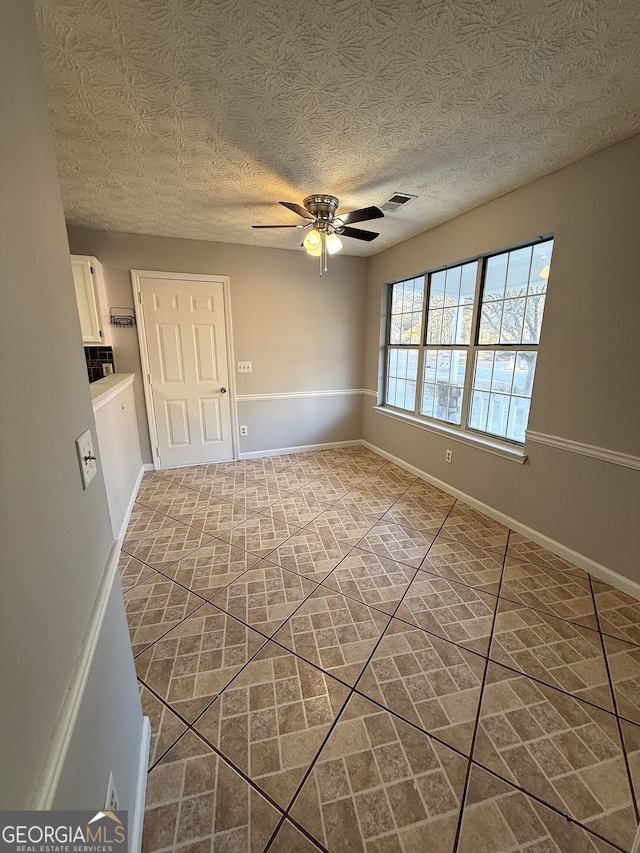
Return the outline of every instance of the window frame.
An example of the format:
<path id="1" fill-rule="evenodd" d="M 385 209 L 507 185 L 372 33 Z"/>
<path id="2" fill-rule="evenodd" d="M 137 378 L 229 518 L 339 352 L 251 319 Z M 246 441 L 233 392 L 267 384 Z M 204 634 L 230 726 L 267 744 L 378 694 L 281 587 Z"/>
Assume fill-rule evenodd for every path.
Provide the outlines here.
<path id="1" fill-rule="evenodd" d="M 516 455 L 524 462 L 523 450 L 526 439 L 526 431 L 522 441 L 475 428 L 470 425 L 474 378 L 477 354 L 484 351 L 501 352 L 535 351 L 536 359 L 540 343 L 479 343 L 483 301 L 489 260 L 494 257 L 511 253 L 520 249 L 533 248 L 539 244 L 554 240 L 554 235 L 550 233 L 503 248 L 488 252 L 401 278 L 387 283 L 386 324 L 384 339 L 384 361 L 380 403 L 376 410 L 414 423 L 436 432 L 441 432 L 499 452 L 501 448 L 510 456 Z M 465 344 L 429 344 L 427 340 L 429 308 L 433 274 L 476 263 L 469 343 Z M 424 362 L 427 351 L 466 351 L 466 363 L 459 423 L 422 413 L 422 400 L 424 381 Z M 420 342 L 416 344 L 391 343 L 393 295 L 395 286 L 421 278 L 423 281 L 423 298 L 420 337 Z M 389 352 L 393 350 L 418 350 L 416 385 L 413 410 L 405 409 L 387 402 L 389 375 Z M 521 395 L 513 394 L 513 385 L 508 396 L 510 400 Z M 507 299 L 505 290 L 503 302 Z"/>

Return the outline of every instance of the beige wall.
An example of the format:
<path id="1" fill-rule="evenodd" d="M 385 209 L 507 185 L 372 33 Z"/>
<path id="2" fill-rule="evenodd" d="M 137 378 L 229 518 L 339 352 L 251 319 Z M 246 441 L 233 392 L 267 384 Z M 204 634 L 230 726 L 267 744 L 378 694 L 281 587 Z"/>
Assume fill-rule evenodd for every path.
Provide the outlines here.
<path id="1" fill-rule="evenodd" d="M 638 201 L 640 194 L 640 137 L 635 137 L 512 193 L 378 255 L 370 260 L 366 342 L 365 387 L 374 390 L 378 387 L 383 283 L 549 233 L 556 235 L 529 426 L 533 431 L 640 457 L 640 351 L 638 325 L 640 314 L 640 251 Z M 392 421 L 374 411 L 375 399 L 366 398 L 363 438 L 554 540 L 627 577 L 640 582 L 640 472 L 578 454 L 527 442 L 528 462 L 522 466 L 409 425 Z M 445 448 L 454 447 L 454 464 L 444 464 Z"/>
<path id="2" fill-rule="evenodd" d="M 76 684 L 76 668 L 113 542 L 102 473 L 83 492 L 74 440 L 87 428 L 95 429 L 84 360 L 60 194 L 40 68 L 32 5 L 24 0 L 4 0 L 0 6 L 0 186 L 0 285 L 2 289 L 0 344 L 2 350 L 0 450 L 0 808 L 28 809 L 47 760 L 60 759 L 67 782 L 67 803 L 102 803 L 110 769 L 123 781 L 119 789 L 124 808 L 133 809 L 142 717 L 130 646 L 121 616 L 123 604 L 118 585 L 102 630 L 97 655 L 102 669 L 119 674 L 114 690 L 100 695 L 103 703 L 100 719 L 91 714 L 100 680 L 90 677 L 87 689 L 75 696 L 81 704 L 79 717 L 98 745 L 88 763 L 86 749 L 70 756 L 50 749 L 63 729 L 59 716 L 70 688 Z M 115 749 L 110 736 L 116 729 L 120 743 Z M 77 762 L 91 764 L 82 774 Z M 110 620 L 119 607 L 119 622 Z"/>
<path id="3" fill-rule="evenodd" d="M 319 397 L 256 400 L 258 396 L 361 389 L 363 385 L 364 329 L 362 320 L 366 301 L 366 259 L 342 256 L 330 260 L 329 271 L 320 278 L 316 259 L 309 258 L 302 250 L 284 250 L 68 228 L 71 252 L 96 256 L 103 264 L 109 306 L 133 306 L 130 269 L 139 269 L 229 276 L 235 360 L 253 361 L 252 374 L 235 374 L 236 393 L 248 399 L 239 404 L 239 422 L 248 426 L 249 437 L 240 440 L 240 453 L 315 444 L 323 434 L 326 442 L 358 439 L 361 428 L 361 398 L 355 394 L 330 397 L 331 416 L 317 409 Z M 136 330 L 112 328 L 117 371 L 136 372 L 136 404 L 139 415 L 144 461 L 151 460 L 141 380 Z M 319 428 L 331 420 L 330 432 Z"/>

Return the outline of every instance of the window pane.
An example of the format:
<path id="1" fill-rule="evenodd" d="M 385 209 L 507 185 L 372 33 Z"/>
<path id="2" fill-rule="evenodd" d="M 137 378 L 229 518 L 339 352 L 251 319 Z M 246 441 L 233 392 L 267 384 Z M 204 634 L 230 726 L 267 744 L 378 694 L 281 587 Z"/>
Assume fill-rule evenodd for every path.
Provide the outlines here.
<path id="1" fill-rule="evenodd" d="M 507 254 L 500 255 L 488 258 L 486 263 L 485 278 L 483 293 L 483 301 L 486 302 L 503 299 L 504 297 L 507 266 Z"/>
<path id="2" fill-rule="evenodd" d="M 502 324 L 500 336 L 500 343 L 512 344 L 522 343 L 522 333 L 526 300 L 523 298 L 507 299 L 503 304 Z"/>
<path id="3" fill-rule="evenodd" d="M 471 327 L 473 311 L 473 306 L 465 306 L 460 310 L 461 319 L 459 333 L 454 343 L 461 344 L 469 344 L 471 340 Z"/>
<path id="4" fill-rule="evenodd" d="M 468 345 L 471 341 L 471 325 L 477 261 L 435 273 L 431 275 L 429 310 L 427 320 L 427 343 L 431 345 Z"/>
<path id="5" fill-rule="evenodd" d="M 389 340 L 391 344 L 418 344 L 420 340 L 422 321 L 422 313 L 424 282 L 424 277 L 392 284 L 391 314 L 389 325 Z"/>
<path id="6" fill-rule="evenodd" d="M 388 352 L 387 365 L 387 377 L 385 403 L 400 408 L 410 411 L 414 411 L 417 382 L 418 349 L 394 349 L 390 348 Z"/>
<path id="7" fill-rule="evenodd" d="M 450 377 L 451 365 L 451 350 L 440 350 L 437 354 L 437 359 L 436 378 L 437 382 L 448 382 Z"/>
<path id="8" fill-rule="evenodd" d="M 433 417 L 435 413 L 435 406 L 436 392 L 434 383 L 424 383 L 422 391 L 421 409 L 420 410 L 421 414 L 426 416 Z"/>
<path id="9" fill-rule="evenodd" d="M 417 311 L 421 311 L 422 307 L 424 284 L 424 280 L 420 277 L 419 279 L 413 279 L 411 291 L 407 290 L 405 294 L 405 301 L 410 297 L 406 310 Z"/>
<path id="10" fill-rule="evenodd" d="M 402 334 L 402 315 L 395 315 L 390 318 L 389 342 L 392 344 L 397 344 L 401 342 Z"/>
<path id="11" fill-rule="evenodd" d="M 487 430 L 487 432 L 500 437 L 506 436 L 510 397 L 506 395 L 496 394 L 490 394 Z"/>
<path id="12" fill-rule="evenodd" d="M 436 379 L 437 358 L 438 350 L 426 350 L 424 357 L 424 381 L 427 382 L 435 383 Z"/>
<path id="13" fill-rule="evenodd" d="M 547 281 L 553 241 L 546 241 L 535 246 L 518 249 L 487 259 L 478 338 L 478 343 L 486 345 L 497 344 L 535 344 L 539 342 Z"/>
<path id="14" fill-rule="evenodd" d="M 547 280 L 549 276 L 553 245 L 553 239 L 539 244 L 533 247 L 533 253 L 530 280 L 528 292 L 531 294 L 542 293 L 546 292 Z"/>
<path id="15" fill-rule="evenodd" d="M 395 406 L 395 402 L 397 393 L 397 380 L 394 378 L 389 376 L 387 380 L 386 386 L 386 390 L 385 403 Z"/>
<path id="16" fill-rule="evenodd" d="M 506 297 L 508 298 L 525 295 L 527 291 L 531 264 L 532 246 L 512 251 L 508 254 L 508 265 L 506 289 Z"/>
<path id="17" fill-rule="evenodd" d="M 525 439 L 525 432 L 528 420 L 530 405 L 530 400 L 526 398 L 513 397 L 511 401 L 506 437 L 514 441 L 523 443 Z"/>
<path id="18" fill-rule="evenodd" d="M 496 301 L 483 304 L 482 308 L 478 342 L 481 344 L 495 344 L 499 342 L 502 319 L 503 301 Z"/>
<path id="19" fill-rule="evenodd" d="M 442 331 L 440 340 L 436 343 L 448 344 L 452 344 L 454 340 L 454 335 L 456 330 L 458 310 L 454 307 L 446 307 L 442 313 Z"/>
<path id="20" fill-rule="evenodd" d="M 422 321 L 422 314 L 417 312 L 407 315 L 407 324 L 408 328 L 405 331 L 403 338 L 403 343 L 410 344 L 416 344 L 420 342 L 420 337 Z"/>
<path id="21" fill-rule="evenodd" d="M 545 301 L 545 294 L 531 296 L 526 300 L 526 304 L 523 333 L 522 338 L 522 343 L 539 343 L 540 334 Z"/>
<path id="22" fill-rule="evenodd" d="M 443 309 L 430 309 L 428 314 L 427 323 L 427 343 L 432 344 L 436 344 L 441 341 L 442 331 L 442 319 Z"/>
<path id="23" fill-rule="evenodd" d="M 478 262 L 472 262 L 462 266 L 461 279 L 460 303 L 466 305 L 472 305 L 474 300 L 477 275 Z"/>
<path id="24" fill-rule="evenodd" d="M 442 271 L 431 274 L 430 282 L 430 293 L 429 308 L 439 308 L 444 306 L 444 299 L 446 275 L 446 271 Z"/>
<path id="25" fill-rule="evenodd" d="M 512 352 L 497 351 L 495 355 L 494 369 L 491 386 L 491 390 L 495 392 L 501 392 L 509 394 L 511 391 L 515 360 L 515 354 Z"/>
<path id="26" fill-rule="evenodd" d="M 474 388 L 489 391 L 491 388 L 495 353 L 492 351 L 481 351 L 476 354 L 476 361 L 474 379 Z"/>
<path id="27" fill-rule="evenodd" d="M 520 442 L 524 441 L 528 417 L 537 353 L 533 351 L 517 350 L 479 351 L 476 355 L 472 385 L 472 401 L 469 419 L 469 427 L 500 437 Z"/>
<path id="28" fill-rule="evenodd" d="M 456 267 L 447 270 L 446 273 L 445 298 L 445 305 L 450 306 L 459 305 L 461 267 Z"/>
<path id="29" fill-rule="evenodd" d="M 443 349 L 445 350 L 428 350 L 425 354 L 420 413 L 424 415 L 455 424 L 460 424 L 461 420 L 462 396 L 466 370 L 466 363 L 467 355 L 466 350 Z"/>
<path id="30" fill-rule="evenodd" d="M 513 386 L 513 394 L 525 397 L 531 397 L 537 354 L 535 351 L 528 352 L 524 351 L 520 351 L 516 353 L 515 368 L 515 374 Z"/>
<path id="31" fill-rule="evenodd" d="M 469 424 L 471 428 L 482 431 L 486 431 L 489 400 L 489 394 L 486 392 L 473 390 L 472 401 Z"/>
<path id="32" fill-rule="evenodd" d="M 409 411 L 414 411 L 415 407 L 416 383 L 415 381 L 406 381 L 403 386 L 404 394 L 401 407 Z"/>

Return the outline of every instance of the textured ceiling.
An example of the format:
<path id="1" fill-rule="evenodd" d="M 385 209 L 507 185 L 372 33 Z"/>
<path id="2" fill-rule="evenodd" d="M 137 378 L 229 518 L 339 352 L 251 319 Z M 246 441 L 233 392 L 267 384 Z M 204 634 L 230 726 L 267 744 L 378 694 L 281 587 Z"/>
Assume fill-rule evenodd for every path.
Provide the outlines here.
<path id="1" fill-rule="evenodd" d="M 345 239 L 347 253 L 368 255 L 640 131 L 640 4 L 635 0 L 244 0 L 36 0 L 35 4 L 66 214 L 71 224 L 111 230 L 289 248 L 299 246 L 300 230 L 251 230 L 251 223 L 293 223 L 302 221 L 276 202 L 320 192 L 339 196 L 341 211 L 383 202 L 397 190 L 418 195 L 406 208 L 368 226 L 382 235 L 371 244 Z"/>

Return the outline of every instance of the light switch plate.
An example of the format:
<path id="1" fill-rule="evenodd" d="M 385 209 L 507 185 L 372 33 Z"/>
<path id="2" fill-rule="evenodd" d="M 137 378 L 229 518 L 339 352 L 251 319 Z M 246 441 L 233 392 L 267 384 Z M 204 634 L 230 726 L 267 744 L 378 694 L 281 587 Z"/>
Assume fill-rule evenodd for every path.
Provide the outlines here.
<path id="1" fill-rule="evenodd" d="M 252 361 L 237 361 L 237 367 L 238 373 L 252 373 Z"/>
<path id="2" fill-rule="evenodd" d="M 96 455 L 95 457 L 92 441 L 91 431 L 88 428 L 84 433 L 75 440 L 83 487 L 85 491 L 97 472 Z"/>

